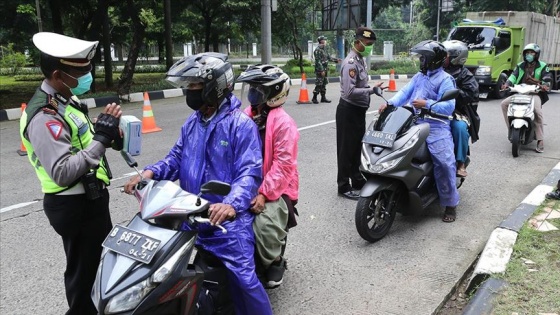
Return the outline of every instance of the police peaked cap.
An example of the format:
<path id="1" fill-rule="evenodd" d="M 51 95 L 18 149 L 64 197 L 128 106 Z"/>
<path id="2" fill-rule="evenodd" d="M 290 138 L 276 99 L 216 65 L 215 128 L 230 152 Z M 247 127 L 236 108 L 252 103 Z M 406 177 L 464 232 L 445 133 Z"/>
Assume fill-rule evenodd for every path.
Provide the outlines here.
<path id="1" fill-rule="evenodd" d="M 44 54 L 58 60 L 60 64 L 76 68 L 90 67 L 91 60 L 95 54 L 98 41 L 87 41 L 51 32 L 41 32 L 35 34 L 33 37 L 33 44 Z"/>
<path id="2" fill-rule="evenodd" d="M 374 32 L 370 28 L 364 27 L 358 27 L 356 30 L 355 38 L 358 39 L 367 39 L 376 40 L 376 36 Z"/>

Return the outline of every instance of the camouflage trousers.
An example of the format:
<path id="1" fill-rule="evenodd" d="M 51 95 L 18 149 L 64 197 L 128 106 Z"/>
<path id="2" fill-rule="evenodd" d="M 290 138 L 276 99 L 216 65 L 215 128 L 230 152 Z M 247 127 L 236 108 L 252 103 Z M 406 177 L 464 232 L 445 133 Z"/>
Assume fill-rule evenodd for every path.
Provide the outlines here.
<path id="1" fill-rule="evenodd" d="M 316 77 L 315 87 L 313 92 L 319 94 L 325 94 L 326 92 L 326 85 L 329 83 L 328 78 L 327 76 L 324 77 L 320 74 L 318 73 Z"/>

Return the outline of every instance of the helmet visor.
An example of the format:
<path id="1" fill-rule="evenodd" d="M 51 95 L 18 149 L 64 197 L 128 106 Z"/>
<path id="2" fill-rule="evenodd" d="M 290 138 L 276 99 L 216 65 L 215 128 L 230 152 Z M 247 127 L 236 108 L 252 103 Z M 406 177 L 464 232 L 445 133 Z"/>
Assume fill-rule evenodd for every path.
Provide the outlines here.
<path id="1" fill-rule="evenodd" d="M 200 83 L 204 83 L 203 79 L 199 77 L 185 77 L 179 76 L 167 75 L 165 79 L 168 82 L 172 85 L 179 88 L 187 88 L 191 84 Z"/>
<path id="2" fill-rule="evenodd" d="M 268 97 L 270 93 L 270 89 L 261 85 L 252 84 L 248 83 L 243 83 L 241 95 L 243 107 L 250 106 L 256 106 L 268 102 Z"/>

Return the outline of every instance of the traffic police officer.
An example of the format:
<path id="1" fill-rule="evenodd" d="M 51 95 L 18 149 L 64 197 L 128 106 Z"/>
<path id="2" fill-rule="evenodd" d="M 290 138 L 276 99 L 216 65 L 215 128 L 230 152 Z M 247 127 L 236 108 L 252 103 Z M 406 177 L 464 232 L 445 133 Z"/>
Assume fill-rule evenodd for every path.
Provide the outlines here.
<path id="1" fill-rule="evenodd" d="M 327 54 L 326 47 L 326 42 L 327 40 L 325 36 L 319 36 L 317 40 L 319 44 L 314 52 L 315 66 L 316 80 L 314 89 L 313 94 L 312 103 L 318 104 L 317 96 L 321 93 L 321 103 L 331 103 L 331 100 L 326 99 L 326 85 L 329 83 L 327 75 L 328 71 L 328 61 L 338 63 L 341 59 L 333 58 Z"/>
<path id="2" fill-rule="evenodd" d="M 114 149 L 119 149 L 122 144 L 118 127 L 122 112 L 119 105 L 114 103 L 107 105 L 94 124 L 90 121 L 85 104 L 81 104 L 77 96 L 89 91 L 92 80 L 90 60 L 95 53 L 98 42 L 85 41 L 54 33 L 43 32 L 33 35 L 33 42 L 41 53 L 41 70 L 46 77 L 29 102 L 20 120 L 20 134 L 30 161 L 42 186 L 44 211 L 52 227 L 62 238 L 66 259 L 66 269 L 64 274 L 66 294 L 69 309 L 65 314 L 98 314 L 90 296 L 102 248 L 101 244 L 112 227 L 109 209 L 109 194 L 106 188 L 110 183 L 111 173 L 105 157 L 106 148 L 115 145 Z"/>
<path id="3" fill-rule="evenodd" d="M 365 183 L 365 180 L 360 171 L 361 140 L 365 132 L 365 115 L 370 103 L 370 96 L 373 92 L 373 88 L 368 85 L 369 78 L 364 57 L 370 55 L 376 38 L 375 34 L 370 28 L 360 27 L 356 29 L 355 38 L 351 50 L 341 64 L 341 95 L 336 113 L 337 153 L 337 159 L 338 171 L 337 176 L 338 194 L 350 199 L 359 199 L 359 191 Z M 382 82 L 375 85 L 381 88 Z"/>

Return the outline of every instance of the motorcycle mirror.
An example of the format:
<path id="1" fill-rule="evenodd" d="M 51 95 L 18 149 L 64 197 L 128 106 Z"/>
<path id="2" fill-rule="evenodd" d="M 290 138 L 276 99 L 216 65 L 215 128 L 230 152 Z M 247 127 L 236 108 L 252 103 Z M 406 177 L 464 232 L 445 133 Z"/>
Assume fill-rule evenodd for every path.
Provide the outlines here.
<path id="1" fill-rule="evenodd" d="M 124 159 L 128 165 L 128 166 L 132 168 L 133 167 L 137 167 L 138 165 L 136 161 L 134 159 L 130 154 L 129 152 L 122 150 L 120 151 L 121 155 Z"/>
<path id="2" fill-rule="evenodd" d="M 224 196 L 228 194 L 231 190 L 231 185 L 227 183 L 215 180 L 211 180 L 201 186 L 201 188 L 200 192 L 203 193 L 211 193 Z"/>
<path id="3" fill-rule="evenodd" d="M 453 89 L 446 91 L 438 101 L 438 102 L 447 101 L 453 99 L 455 99 L 459 94 L 460 90 L 458 89 Z"/>
<path id="4" fill-rule="evenodd" d="M 382 97 L 383 91 L 384 90 L 379 87 L 375 86 L 374 88 L 373 86 L 373 93 L 378 96 Z"/>

